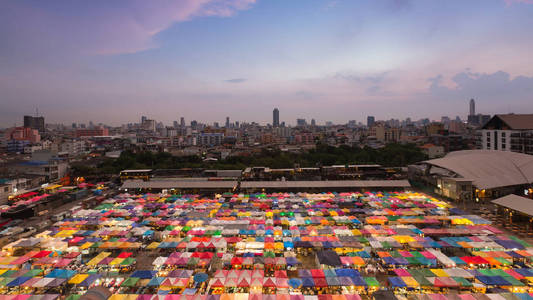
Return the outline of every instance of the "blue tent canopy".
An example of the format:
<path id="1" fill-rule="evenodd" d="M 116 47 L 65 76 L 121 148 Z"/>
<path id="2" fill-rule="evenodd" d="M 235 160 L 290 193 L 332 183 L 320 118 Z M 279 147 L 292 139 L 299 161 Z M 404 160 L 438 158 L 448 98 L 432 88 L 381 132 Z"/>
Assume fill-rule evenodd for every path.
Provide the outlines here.
<path id="1" fill-rule="evenodd" d="M 302 286 L 305 287 L 314 287 L 315 285 L 315 284 L 312 278 L 308 277 L 306 277 L 302 279 Z"/>
<path id="2" fill-rule="evenodd" d="M 362 277 L 358 276 L 353 276 L 355 277 L 351 277 L 351 279 L 353 283 L 354 286 L 367 286 L 367 284 L 366 282 Z"/>
<path id="3" fill-rule="evenodd" d="M 207 281 L 209 277 L 206 273 L 198 273 L 194 275 L 193 280 L 198 283 L 201 283 Z"/>
<path id="4" fill-rule="evenodd" d="M 512 285 L 501 276 L 476 276 L 476 280 L 477 279 L 486 285 L 501 286 L 510 286 Z"/>
<path id="5" fill-rule="evenodd" d="M 396 264 L 401 265 L 409 265 L 409 263 L 406 259 L 402 257 L 397 257 L 399 258 L 394 258 L 394 259 L 396 262 Z"/>
<path id="6" fill-rule="evenodd" d="M 465 262 L 461 259 L 458 257 L 449 257 L 452 261 L 458 265 L 466 265 L 466 262 Z"/>
<path id="7" fill-rule="evenodd" d="M 68 279 L 75 275 L 76 273 L 76 271 L 63 269 L 54 269 L 47 275 L 44 277 L 53 278 L 59 278 Z"/>
<path id="8" fill-rule="evenodd" d="M 381 258 L 385 261 L 385 263 L 392 265 L 395 265 L 396 263 L 395 259 L 391 257 L 385 257 Z"/>
<path id="9" fill-rule="evenodd" d="M 389 277 L 388 279 L 391 285 L 391 286 L 396 287 L 405 287 L 407 286 L 403 280 L 399 277 Z"/>
<path id="10" fill-rule="evenodd" d="M 353 282 L 351 278 L 346 276 L 339 276 L 338 278 L 342 286 L 349 286 L 353 285 Z"/>
<path id="11" fill-rule="evenodd" d="M 302 280 L 301 280 L 297 278 L 292 278 L 288 280 L 288 284 L 293 288 L 295 288 L 295 289 L 300 287 L 301 285 L 302 287 Z"/>
<path id="12" fill-rule="evenodd" d="M 288 241 L 287 241 L 282 244 L 284 244 L 284 248 L 288 249 L 292 249 L 294 248 L 294 244 L 292 242 Z"/>
<path id="13" fill-rule="evenodd" d="M 84 280 L 84 281 L 79 284 L 78 285 L 78 286 L 83 287 L 88 287 L 95 281 L 102 276 L 100 275 L 102 274 L 91 274 L 91 275 Z"/>
<path id="14" fill-rule="evenodd" d="M 287 257 L 286 259 L 287 265 L 294 266 L 299 264 L 299 262 L 297 258 L 293 257 Z"/>
<path id="15" fill-rule="evenodd" d="M 166 278 L 164 277 L 153 277 L 148 283 L 147 285 L 150 286 L 160 286 L 162 283 Z"/>
<path id="16" fill-rule="evenodd" d="M 32 277 L 18 277 L 7 284 L 8 287 L 14 287 L 19 286 L 31 278 Z"/>
<path id="17" fill-rule="evenodd" d="M 521 244 L 513 240 L 496 240 L 494 241 L 507 249 L 515 249 L 513 248 L 520 249 L 525 249 L 524 245 Z"/>
<path id="18" fill-rule="evenodd" d="M 516 272 L 525 277 L 531 277 L 533 276 L 533 272 L 529 269 L 519 268 L 514 268 L 516 269 L 512 269 Z"/>
<path id="19" fill-rule="evenodd" d="M 360 275 L 360 274 L 357 270 L 351 269 L 336 269 L 336 272 L 337 276 L 355 277 Z"/>
<path id="20" fill-rule="evenodd" d="M 156 273 L 156 271 L 148 270 L 137 270 L 130 276 L 132 277 L 136 277 L 142 279 L 151 279 Z"/>

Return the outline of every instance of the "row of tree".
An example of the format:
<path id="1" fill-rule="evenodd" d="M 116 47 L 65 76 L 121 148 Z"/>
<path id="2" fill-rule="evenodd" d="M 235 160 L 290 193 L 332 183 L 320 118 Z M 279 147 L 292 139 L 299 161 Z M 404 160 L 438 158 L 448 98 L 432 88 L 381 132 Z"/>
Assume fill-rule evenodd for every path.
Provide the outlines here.
<path id="1" fill-rule="evenodd" d="M 215 161 L 205 161 L 199 156 L 185 156 L 177 157 L 165 152 L 138 151 L 140 152 L 123 151 L 118 159 L 106 159 L 95 167 L 91 167 L 83 164 L 76 164 L 72 166 L 75 176 L 82 176 L 104 174 L 116 174 L 125 169 L 169 169 L 192 168 L 221 169 L 242 169 L 252 166 L 261 166 L 273 168 L 291 168 L 297 165 L 301 167 L 312 167 L 332 165 L 359 164 L 378 164 L 389 167 L 402 167 L 415 162 L 421 161 L 427 158 L 420 148 L 413 144 L 389 144 L 382 148 L 376 149 L 366 147 L 362 148 L 346 146 L 335 147 L 319 144 L 315 149 L 302 153 L 291 153 L 278 150 L 264 149 L 258 154 L 247 156 L 231 156 L 223 160 Z"/>

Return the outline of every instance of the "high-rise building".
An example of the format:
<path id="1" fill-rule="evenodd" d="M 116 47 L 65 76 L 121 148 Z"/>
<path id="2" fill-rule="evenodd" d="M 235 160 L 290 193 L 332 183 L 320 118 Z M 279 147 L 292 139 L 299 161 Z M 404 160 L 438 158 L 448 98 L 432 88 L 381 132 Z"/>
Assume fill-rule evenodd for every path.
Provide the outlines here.
<path id="1" fill-rule="evenodd" d="M 145 116 L 141 116 L 141 124 L 145 122 L 147 119 L 147 117 Z"/>
<path id="2" fill-rule="evenodd" d="M 226 118 L 225 128 L 229 128 L 230 124 L 230 119 L 231 118 L 227 117 Z"/>
<path id="3" fill-rule="evenodd" d="M 367 127 L 372 127 L 374 125 L 375 121 L 375 117 L 373 116 L 368 116 L 367 119 Z"/>
<path id="4" fill-rule="evenodd" d="M 26 115 L 25 117 L 24 115 L 24 127 L 35 129 L 36 129 L 40 132 L 44 132 L 45 130 L 45 126 L 44 117 L 35 117 Z"/>
<path id="5" fill-rule="evenodd" d="M 297 126 L 306 126 L 307 124 L 305 119 L 297 119 Z"/>
<path id="6" fill-rule="evenodd" d="M 275 108 L 273 111 L 273 127 L 279 127 L 279 112 L 278 108 Z"/>
<path id="7" fill-rule="evenodd" d="M 475 101 L 474 99 L 470 99 L 469 106 L 469 116 L 474 116 L 475 114 Z"/>
<path id="8" fill-rule="evenodd" d="M 314 126 L 312 127 L 316 126 L 316 122 L 315 119 L 312 119 L 311 122 L 311 126 Z"/>

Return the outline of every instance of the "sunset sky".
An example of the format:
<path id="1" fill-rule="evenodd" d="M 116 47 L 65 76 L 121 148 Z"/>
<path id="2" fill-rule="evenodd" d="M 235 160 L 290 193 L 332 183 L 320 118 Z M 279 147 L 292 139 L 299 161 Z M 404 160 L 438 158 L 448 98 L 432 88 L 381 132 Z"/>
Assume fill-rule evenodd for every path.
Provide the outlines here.
<path id="1" fill-rule="evenodd" d="M 479 113 L 533 113 L 533 0 L 434 0 L 335 0 L 247 0 L 105 1 L 6 0 L 0 2 L 0 127 L 20 125 L 24 114 L 34 114 L 37 107 L 48 123 L 101 122 L 113 125 L 136 122 L 144 115 L 168 124 L 182 116 L 188 121 L 224 122 L 226 116 L 239 121 L 272 122 L 272 108 L 279 107 L 281 120 L 294 125 L 296 118 L 314 118 L 320 123 L 327 121 L 343 123 L 353 119 L 366 123 L 366 115 L 375 115 L 376 119 L 429 117 L 437 120 L 443 115 L 467 117 L 469 99 L 475 97 Z"/>

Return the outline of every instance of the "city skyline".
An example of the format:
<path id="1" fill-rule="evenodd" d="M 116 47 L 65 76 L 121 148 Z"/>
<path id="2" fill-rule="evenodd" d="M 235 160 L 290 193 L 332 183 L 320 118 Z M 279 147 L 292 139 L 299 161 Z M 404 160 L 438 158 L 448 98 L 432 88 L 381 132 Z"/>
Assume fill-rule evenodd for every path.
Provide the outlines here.
<path id="1" fill-rule="evenodd" d="M 114 125 L 133 122 L 142 114 L 170 125 L 179 116 L 210 122 L 222 122 L 226 119 L 272 123 L 272 108 L 277 107 L 282 113 L 280 120 L 292 124 L 298 118 L 314 119 L 318 122 L 344 123 L 353 119 L 363 123 L 370 114 L 378 119 L 430 118 L 438 120 L 442 115 L 467 117 L 468 111 L 467 100 L 475 98 L 478 112 L 485 114 L 530 112 L 533 74 L 527 63 L 532 60 L 533 26 L 531 1 L 401 1 L 397 0 L 364 2 L 346 1 L 258 1 L 251 0 L 190 1 L 164 2 L 155 9 L 140 1 L 95 2 L 89 7 L 74 1 L 5 1 L 0 4 L 0 36 L 4 42 L 0 48 L 1 128 L 21 123 L 21 115 L 30 115 L 37 108 L 49 123 L 93 122 Z"/>

